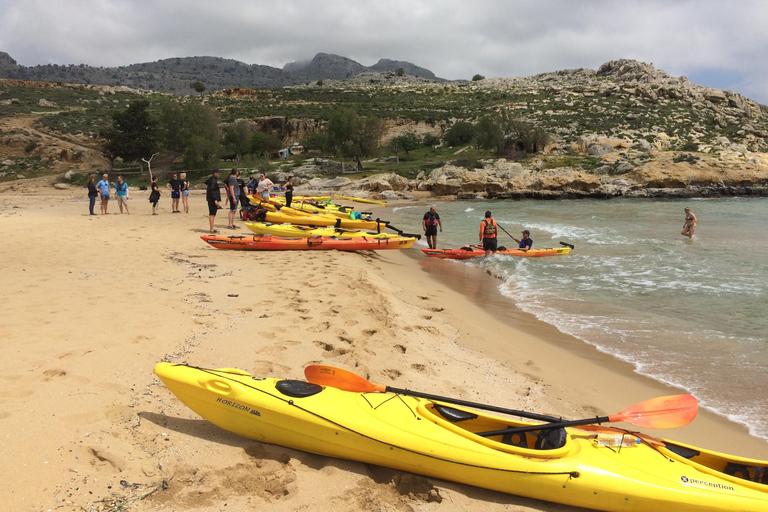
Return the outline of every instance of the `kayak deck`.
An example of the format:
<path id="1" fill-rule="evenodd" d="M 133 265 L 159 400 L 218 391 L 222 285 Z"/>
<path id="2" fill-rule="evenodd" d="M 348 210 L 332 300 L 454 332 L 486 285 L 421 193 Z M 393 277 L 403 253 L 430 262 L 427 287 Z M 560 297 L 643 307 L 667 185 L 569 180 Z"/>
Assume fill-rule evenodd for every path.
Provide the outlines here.
<path id="1" fill-rule="evenodd" d="M 423 248 L 422 250 L 427 256 L 445 259 L 468 259 L 482 256 L 486 256 L 482 246 L 474 245 L 476 246 L 466 246 L 456 249 L 435 249 Z M 495 253 L 498 255 L 503 255 L 521 257 L 533 257 L 568 255 L 572 248 L 568 247 L 530 249 L 527 251 L 515 248 L 506 248 L 502 247 Z"/>
<path id="2" fill-rule="evenodd" d="M 389 250 L 408 249 L 414 245 L 416 238 L 393 237 L 389 238 L 368 238 L 364 237 L 354 238 L 339 238 L 319 236 L 288 238 L 271 235 L 233 236 L 202 235 L 201 239 L 210 245 L 218 249 L 255 251 L 264 250 L 336 250 L 347 251 L 370 250 Z"/>

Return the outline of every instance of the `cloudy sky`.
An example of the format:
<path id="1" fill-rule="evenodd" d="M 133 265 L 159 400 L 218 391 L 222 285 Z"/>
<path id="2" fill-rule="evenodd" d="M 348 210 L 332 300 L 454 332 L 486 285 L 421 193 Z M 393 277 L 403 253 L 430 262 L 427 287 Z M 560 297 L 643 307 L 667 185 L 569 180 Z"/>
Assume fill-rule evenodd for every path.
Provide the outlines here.
<path id="1" fill-rule="evenodd" d="M 19 64 L 27 66 L 50 63 L 116 66 L 184 56 L 217 56 L 281 68 L 288 62 L 311 59 L 318 52 L 335 53 L 369 66 L 383 58 L 408 61 L 431 70 L 438 76 L 450 79 L 469 79 L 477 73 L 489 77 L 512 77 L 570 68 L 597 68 L 604 62 L 625 57 L 651 63 L 674 76 L 684 75 L 696 83 L 723 89 L 730 89 L 768 105 L 768 0 L 753 0 L 471 0 L 0 0 L 0 50 L 9 53 Z"/>

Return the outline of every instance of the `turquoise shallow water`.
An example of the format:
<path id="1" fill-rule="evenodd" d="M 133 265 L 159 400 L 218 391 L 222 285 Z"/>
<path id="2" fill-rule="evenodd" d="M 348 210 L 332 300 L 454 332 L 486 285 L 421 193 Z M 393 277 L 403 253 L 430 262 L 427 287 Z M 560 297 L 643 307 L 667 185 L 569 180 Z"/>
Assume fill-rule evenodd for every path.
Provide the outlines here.
<path id="1" fill-rule="evenodd" d="M 491 268 L 502 277 L 499 290 L 519 308 L 606 353 L 633 364 L 637 372 L 694 393 L 704 407 L 747 426 L 752 434 L 768 440 L 768 231 L 768 199 L 733 199 L 676 201 L 630 200 L 592 201 L 488 201 L 435 203 L 445 231 L 438 236 L 438 248 L 452 248 L 477 242 L 480 222 L 485 211 L 490 209 L 501 227 L 519 239 L 521 229 L 530 229 L 534 247 L 554 247 L 564 240 L 577 246 L 569 256 L 542 258 L 498 257 L 459 263 Z M 393 224 L 408 231 L 419 232 L 425 206 L 395 209 Z M 694 241 L 680 235 L 684 205 L 689 205 L 699 220 Z M 513 248 L 516 243 L 500 231 L 499 243 Z"/>

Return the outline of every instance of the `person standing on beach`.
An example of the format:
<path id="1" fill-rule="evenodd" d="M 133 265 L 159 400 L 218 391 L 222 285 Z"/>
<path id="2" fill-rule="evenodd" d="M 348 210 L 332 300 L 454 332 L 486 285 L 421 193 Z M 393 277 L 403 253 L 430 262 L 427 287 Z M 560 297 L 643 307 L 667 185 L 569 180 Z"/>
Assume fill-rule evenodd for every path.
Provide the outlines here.
<path id="1" fill-rule="evenodd" d="M 206 198 L 208 203 L 210 232 L 212 234 L 218 233 L 218 231 L 214 229 L 214 223 L 217 212 L 220 207 L 219 203 L 221 200 L 218 179 L 220 175 L 220 169 L 214 169 L 212 174 L 205 183 L 207 185 Z"/>
<path id="2" fill-rule="evenodd" d="M 697 218 L 696 215 L 691 212 L 690 207 L 685 206 L 684 210 L 685 214 L 685 219 L 683 229 L 680 235 L 687 236 L 692 239 L 696 229 Z"/>
<path id="3" fill-rule="evenodd" d="M 188 199 L 189 193 L 189 182 L 186 178 L 186 173 L 180 173 L 181 190 L 181 194 L 183 205 L 183 209 L 184 213 L 189 213 Z"/>
<path id="4" fill-rule="evenodd" d="M 442 231 L 442 226 L 439 214 L 436 211 L 436 207 L 432 206 L 424 215 L 423 220 L 423 228 L 428 245 L 430 249 L 436 249 L 436 240 L 438 225 L 441 233 Z"/>
<path id="5" fill-rule="evenodd" d="M 115 197 L 119 207 L 121 215 L 123 212 L 123 207 L 125 207 L 126 213 L 130 214 L 128 203 L 129 196 L 128 193 L 128 184 L 123 180 L 122 176 L 118 176 L 117 181 L 115 184 L 115 191 L 116 195 Z"/>
<path id="6" fill-rule="evenodd" d="M 167 188 L 171 190 L 172 206 L 172 213 L 180 213 L 179 206 L 179 200 L 181 196 L 181 182 L 178 178 L 178 174 L 174 173 L 171 180 L 167 184 Z"/>
<path id="7" fill-rule="evenodd" d="M 249 195 L 253 195 L 257 185 L 256 175 L 252 176 L 247 184 L 247 194 Z"/>
<path id="8" fill-rule="evenodd" d="M 260 179 L 257 185 L 257 193 L 263 201 L 269 201 L 269 192 L 274 185 L 272 181 L 268 179 L 264 173 L 260 173 Z"/>
<path id="9" fill-rule="evenodd" d="M 156 209 L 160 198 L 161 194 L 157 181 L 158 180 L 157 176 L 153 176 L 151 183 L 151 192 L 149 197 L 149 201 L 152 205 L 152 215 L 157 215 Z"/>
<path id="10" fill-rule="evenodd" d="M 232 169 L 228 178 L 226 187 L 227 191 L 227 201 L 229 202 L 230 208 L 228 218 L 228 229 L 237 229 L 234 224 L 240 195 L 240 185 L 238 179 L 240 175 L 240 170 Z"/>
<path id="11" fill-rule="evenodd" d="M 485 219 L 481 222 L 480 226 L 479 239 L 482 244 L 486 257 L 496 253 L 497 249 L 497 235 L 498 227 L 496 221 L 493 219 L 490 211 L 485 211 Z"/>
<path id="12" fill-rule="evenodd" d="M 98 191 L 95 184 L 95 175 L 90 175 L 88 179 L 87 188 L 88 186 L 89 209 L 90 215 L 95 215 L 94 210 L 95 202 L 98 195 Z"/>
<path id="13" fill-rule="evenodd" d="M 290 208 L 293 196 L 293 181 L 294 177 L 290 175 L 283 187 L 285 190 L 285 205 Z"/>
<path id="14" fill-rule="evenodd" d="M 532 240 L 530 237 L 530 233 L 527 229 L 522 232 L 522 239 L 518 239 L 514 237 L 512 237 L 519 245 L 519 249 L 526 252 L 532 248 Z"/>
<path id="15" fill-rule="evenodd" d="M 101 199 L 101 214 L 107 214 L 107 209 L 108 203 L 110 196 L 110 184 L 108 180 L 108 175 L 105 173 L 100 181 L 96 185 L 99 190 L 100 195 Z"/>

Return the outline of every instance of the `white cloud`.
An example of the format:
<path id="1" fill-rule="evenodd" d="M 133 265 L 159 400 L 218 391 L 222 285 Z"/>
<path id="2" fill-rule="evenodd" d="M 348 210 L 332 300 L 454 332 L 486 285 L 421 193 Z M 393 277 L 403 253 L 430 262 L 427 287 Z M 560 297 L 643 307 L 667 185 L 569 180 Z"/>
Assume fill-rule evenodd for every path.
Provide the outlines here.
<path id="1" fill-rule="evenodd" d="M 759 0 L 736 0 L 727 4 L 716 0 L 638 0 L 630 3 L 605 0 L 473 0 L 393 0 L 384 2 L 327 0 L 322 1 L 206 0 L 80 0 L 74 3 L 63 0 L 0 0 L 0 47 L 24 66 L 49 63 L 115 66 L 183 56 L 211 55 L 278 67 L 292 61 L 312 58 L 317 52 L 336 53 L 370 66 L 382 58 L 408 60 L 448 79 L 469 78 L 477 73 L 490 77 L 522 76 L 568 68 L 596 67 L 609 60 L 627 57 L 649 62 L 673 75 L 717 76 L 720 84 L 731 73 L 734 90 L 768 104 L 768 68 L 763 63 L 768 41 L 768 4 Z"/>

